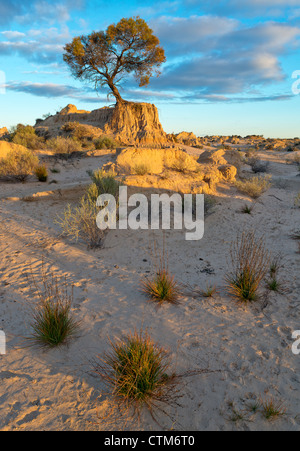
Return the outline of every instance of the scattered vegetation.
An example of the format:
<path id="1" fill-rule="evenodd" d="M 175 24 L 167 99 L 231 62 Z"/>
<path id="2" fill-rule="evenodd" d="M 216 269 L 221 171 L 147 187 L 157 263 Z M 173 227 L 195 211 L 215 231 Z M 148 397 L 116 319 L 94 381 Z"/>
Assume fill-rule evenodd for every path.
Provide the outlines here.
<path id="1" fill-rule="evenodd" d="M 262 282 L 265 278 L 269 268 L 270 262 L 270 255 L 265 246 L 262 238 L 257 239 L 254 232 L 243 232 L 243 234 L 232 244 L 230 253 L 231 259 L 232 271 L 225 276 L 228 292 L 235 298 L 244 302 L 251 301 L 256 301 L 259 295 L 258 291 Z"/>
<path id="2" fill-rule="evenodd" d="M 10 179 L 14 181 L 25 182 L 28 177 L 33 174 L 37 167 L 39 163 L 38 157 L 33 154 L 31 150 L 14 150 L 9 153 L 6 158 L 0 159 L 0 177 L 4 177 Z"/>
<path id="3" fill-rule="evenodd" d="M 238 189 L 242 192 L 249 195 L 251 197 L 255 199 L 258 198 L 271 187 L 271 176 L 267 175 L 263 176 L 256 176 L 249 180 L 241 181 L 236 181 L 235 184 Z"/>
<path id="4" fill-rule="evenodd" d="M 120 403 L 124 403 L 128 407 L 133 407 L 137 412 L 144 406 L 148 407 L 152 413 L 153 408 L 160 402 L 164 402 L 168 403 L 172 396 L 172 390 L 174 390 L 176 375 L 168 375 L 170 364 L 166 352 L 151 340 L 148 334 L 142 332 L 130 334 L 121 340 L 111 344 L 112 349 L 110 353 L 104 355 L 104 357 L 99 357 L 100 364 L 95 365 L 95 372 L 103 378 L 106 383 L 112 390 L 114 395 Z"/>

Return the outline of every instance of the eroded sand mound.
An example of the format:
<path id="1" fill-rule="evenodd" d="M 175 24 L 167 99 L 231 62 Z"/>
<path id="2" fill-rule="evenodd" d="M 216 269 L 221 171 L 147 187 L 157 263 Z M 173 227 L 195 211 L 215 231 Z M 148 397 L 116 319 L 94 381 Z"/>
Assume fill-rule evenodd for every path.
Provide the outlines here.
<path id="1" fill-rule="evenodd" d="M 118 104 L 114 107 L 110 108 L 106 107 L 89 112 L 90 111 L 77 110 L 75 105 L 69 105 L 60 112 L 52 116 L 43 121 L 39 119 L 34 127 L 39 135 L 50 137 L 54 137 L 62 134 L 62 127 L 69 122 L 76 122 L 85 125 L 96 127 L 101 130 L 104 135 L 110 136 L 122 143 L 127 145 L 136 144 L 154 144 L 159 145 L 167 142 L 167 136 L 160 123 L 157 109 L 154 105 L 146 103 L 127 103 L 123 104 Z"/>
<path id="2" fill-rule="evenodd" d="M 196 157 L 191 156 L 182 150 L 174 149 L 139 149 L 129 148 L 123 150 L 118 156 L 116 162 L 107 165 L 105 169 L 112 169 L 116 174 L 126 177 L 126 185 L 154 188 L 166 189 L 183 192 L 198 193 L 200 194 L 205 193 L 209 194 L 214 193 L 217 184 L 222 181 L 234 181 L 238 170 L 235 166 L 228 164 L 226 160 L 220 160 L 223 164 L 219 166 L 209 162 L 206 164 L 199 163 Z"/>

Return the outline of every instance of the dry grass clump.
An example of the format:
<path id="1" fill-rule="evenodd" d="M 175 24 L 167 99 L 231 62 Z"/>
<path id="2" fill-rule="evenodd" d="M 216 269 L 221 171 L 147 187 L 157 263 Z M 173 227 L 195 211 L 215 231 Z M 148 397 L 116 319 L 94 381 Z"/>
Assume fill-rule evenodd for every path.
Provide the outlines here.
<path id="1" fill-rule="evenodd" d="M 119 340 L 114 343 L 110 342 L 112 348 L 111 352 L 99 358 L 100 363 L 95 365 L 95 371 L 106 383 L 112 390 L 113 394 L 120 403 L 124 403 L 128 407 L 133 407 L 135 411 L 139 411 L 144 405 L 151 411 L 160 403 L 168 403 L 172 396 L 175 384 L 175 374 L 169 375 L 170 362 L 168 360 L 166 351 L 153 342 L 147 333 L 133 332 L 126 336 L 123 340 Z"/>
<path id="2" fill-rule="evenodd" d="M 295 207 L 299 207 L 300 209 L 300 193 L 298 193 L 294 201 L 294 203 Z"/>
<path id="3" fill-rule="evenodd" d="M 238 189 L 242 192 L 246 194 L 255 199 L 258 198 L 271 187 L 271 181 L 272 177 L 269 175 L 262 176 L 260 175 L 261 176 L 256 176 L 250 179 L 251 180 L 240 181 L 236 181 L 235 184 Z"/>
<path id="4" fill-rule="evenodd" d="M 141 164 L 137 164 L 134 168 L 134 171 L 136 175 L 143 176 L 150 173 L 151 171 L 150 166 L 145 163 L 139 163 Z"/>
<path id="5" fill-rule="evenodd" d="M 30 282 L 39 297 L 39 302 L 33 311 L 33 318 L 31 324 L 34 333 L 27 339 L 35 345 L 39 345 L 43 347 L 55 347 L 67 343 L 76 333 L 80 324 L 74 320 L 71 313 L 71 309 L 73 301 L 73 286 L 70 294 L 66 278 L 63 284 L 60 284 L 58 278 L 52 274 L 48 275 L 43 269 L 42 278 L 42 288 L 39 287 L 33 276 Z"/>
<path id="6" fill-rule="evenodd" d="M 28 177 L 33 174 L 37 167 L 39 163 L 38 157 L 33 154 L 31 150 L 27 150 L 17 149 L 19 150 L 14 150 L 8 153 L 6 157 L 0 160 L 0 177 L 8 178 L 14 181 L 25 182 Z"/>
<path id="7" fill-rule="evenodd" d="M 102 246 L 104 237 L 104 232 L 98 228 L 96 221 L 97 214 L 99 213 L 99 209 L 94 201 L 88 196 L 84 196 L 77 207 L 72 208 L 71 204 L 67 206 L 62 217 L 58 217 L 56 222 L 62 229 L 65 236 L 77 241 L 81 239 L 91 248 L 97 248 Z"/>
<path id="8" fill-rule="evenodd" d="M 63 234 L 77 241 L 80 239 L 87 243 L 90 248 L 102 247 L 105 232 L 99 229 L 96 222 L 97 216 L 100 210 L 95 203 L 101 194 L 112 194 L 116 200 L 116 204 L 118 207 L 119 191 L 120 184 L 116 179 L 114 173 L 107 173 L 102 170 L 99 170 L 94 172 L 88 172 L 93 182 L 88 188 L 85 195 L 82 198 L 78 206 L 72 208 L 72 206 L 68 205 L 65 210 L 63 216 L 58 218 L 56 222 L 63 229 Z"/>
<path id="9" fill-rule="evenodd" d="M 262 238 L 257 239 L 254 232 L 243 232 L 243 234 L 232 244 L 230 254 L 231 259 L 232 271 L 225 275 L 225 279 L 228 291 L 234 298 L 245 302 L 250 301 L 257 301 L 259 294 L 259 289 L 262 282 L 265 278 L 269 268 L 270 260 L 270 255 L 265 246 Z"/>

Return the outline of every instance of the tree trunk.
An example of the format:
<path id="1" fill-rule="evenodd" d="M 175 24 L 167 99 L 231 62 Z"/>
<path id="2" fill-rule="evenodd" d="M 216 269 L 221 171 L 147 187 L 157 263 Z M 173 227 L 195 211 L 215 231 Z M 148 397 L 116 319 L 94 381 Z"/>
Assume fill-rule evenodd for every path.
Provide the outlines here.
<path id="1" fill-rule="evenodd" d="M 117 88 L 112 81 L 108 81 L 108 85 L 110 88 L 117 101 L 117 103 L 126 103 L 125 101 L 121 96 Z"/>

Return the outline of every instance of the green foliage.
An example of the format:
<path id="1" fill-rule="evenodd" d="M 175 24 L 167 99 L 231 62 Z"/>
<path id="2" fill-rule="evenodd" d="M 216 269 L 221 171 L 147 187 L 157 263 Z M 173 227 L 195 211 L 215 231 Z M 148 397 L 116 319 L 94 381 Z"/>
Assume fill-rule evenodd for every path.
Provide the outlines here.
<path id="1" fill-rule="evenodd" d="M 34 155 L 31 151 L 26 149 L 24 150 L 14 150 L 8 153 L 7 157 L 0 160 L 0 176 L 11 179 L 16 181 L 25 182 L 28 177 L 33 174 L 39 163 L 38 157 Z"/>
<path id="2" fill-rule="evenodd" d="M 140 86 L 145 86 L 149 84 L 150 77 L 155 73 L 159 74 L 158 69 L 165 60 L 165 56 L 163 48 L 159 45 L 159 41 L 143 19 L 137 17 L 135 18 L 121 19 L 117 24 L 110 25 L 106 31 L 94 32 L 91 35 L 75 37 L 72 42 L 65 46 L 64 60 L 69 66 L 74 77 L 81 80 L 87 80 L 93 83 L 96 89 L 100 87 L 108 86 L 118 102 L 124 102 L 117 88 L 119 81 L 128 74 L 133 73 Z"/>
<path id="3" fill-rule="evenodd" d="M 10 141 L 16 144 L 21 145 L 31 150 L 41 149 L 44 148 L 44 139 L 36 134 L 34 127 L 30 126 L 26 126 L 19 123 L 14 129 L 13 127 L 10 137 Z"/>

